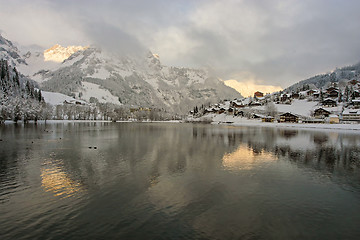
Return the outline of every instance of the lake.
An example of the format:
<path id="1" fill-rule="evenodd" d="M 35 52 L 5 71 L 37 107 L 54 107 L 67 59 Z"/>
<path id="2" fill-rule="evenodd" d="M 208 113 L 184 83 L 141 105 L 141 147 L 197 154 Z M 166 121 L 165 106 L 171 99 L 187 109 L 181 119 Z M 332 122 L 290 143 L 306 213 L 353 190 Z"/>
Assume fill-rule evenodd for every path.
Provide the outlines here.
<path id="1" fill-rule="evenodd" d="M 331 132 L 258 127 L 241 127 L 163 123 L 110 123 L 92 122 L 84 123 L 60 122 L 59 123 L 18 125 L 10 124 L 0 127 L 0 239 L 312 239 L 360 239 L 360 132 Z"/>

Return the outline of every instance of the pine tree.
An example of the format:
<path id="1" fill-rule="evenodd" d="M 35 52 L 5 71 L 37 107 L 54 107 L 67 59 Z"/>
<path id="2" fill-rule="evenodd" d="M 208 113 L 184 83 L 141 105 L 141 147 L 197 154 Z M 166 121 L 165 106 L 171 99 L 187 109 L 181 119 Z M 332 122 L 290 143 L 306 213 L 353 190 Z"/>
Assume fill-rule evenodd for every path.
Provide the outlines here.
<path id="1" fill-rule="evenodd" d="M 42 101 L 42 97 L 41 90 L 38 90 L 38 101 L 41 102 Z"/>

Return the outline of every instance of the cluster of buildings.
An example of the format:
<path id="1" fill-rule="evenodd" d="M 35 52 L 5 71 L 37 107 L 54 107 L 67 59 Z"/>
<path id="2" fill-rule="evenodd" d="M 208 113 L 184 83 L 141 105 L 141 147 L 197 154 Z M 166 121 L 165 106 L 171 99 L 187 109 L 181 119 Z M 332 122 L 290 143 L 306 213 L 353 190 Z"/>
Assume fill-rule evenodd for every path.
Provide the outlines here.
<path id="1" fill-rule="evenodd" d="M 291 92 L 278 92 L 264 95 L 262 92 L 256 91 L 252 97 L 230 100 L 225 100 L 221 102 L 202 109 L 196 113 L 191 111 L 192 115 L 219 114 L 224 114 L 252 118 L 260 118 L 265 122 L 290 122 L 321 123 L 360 122 L 360 80 L 354 79 L 341 86 L 337 83 L 332 83 L 326 88 L 318 89 L 314 88 L 301 91 Z M 303 102 L 309 102 L 313 103 L 310 109 L 300 109 Z M 299 104 L 292 104 L 297 102 Z"/>

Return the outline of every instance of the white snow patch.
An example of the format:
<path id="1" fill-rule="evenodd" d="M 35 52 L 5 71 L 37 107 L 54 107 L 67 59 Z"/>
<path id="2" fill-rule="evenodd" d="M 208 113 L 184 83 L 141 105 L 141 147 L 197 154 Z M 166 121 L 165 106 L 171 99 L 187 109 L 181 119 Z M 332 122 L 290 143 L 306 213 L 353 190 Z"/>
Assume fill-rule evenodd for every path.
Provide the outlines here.
<path id="1" fill-rule="evenodd" d="M 110 77 L 111 76 L 111 72 L 110 72 L 104 68 L 102 67 L 99 69 L 95 69 L 95 73 L 91 75 L 87 75 L 87 77 L 97 78 L 100 79 L 104 79 L 104 80 Z"/>
<path id="2" fill-rule="evenodd" d="M 53 105 L 62 105 L 66 99 L 67 102 L 72 102 L 77 100 L 71 97 L 60 93 L 54 92 L 41 91 L 42 95 L 44 98 L 45 102 L 50 104 Z"/>
<path id="3" fill-rule="evenodd" d="M 116 96 L 112 95 L 110 91 L 106 89 L 101 88 L 100 85 L 88 82 L 83 82 L 82 84 L 83 90 L 81 91 L 82 95 L 81 98 L 87 101 L 91 100 L 90 99 L 90 97 L 94 97 L 98 99 L 100 103 L 105 103 L 107 102 L 116 104 L 121 105 L 121 104 Z M 78 94 L 79 94 L 79 92 L 75 93 Z"/>
<path id="4" fill-rule="evenodd" d="M 153 78 L 149 79 L 145 79 L 147 83 L 148 82 L 154 89 L 157 89 L 159 87 L 158 80 L 159 79 Z"/>
<path id="5" fill-rule="evenodd" d="M 291 105 L 289 104 L 275 104 L 276 108 L 279 113 L 284 113 L 288 112 L 306 117 L 310 117 L 312 111 L 318 107 L 322 106 L 318 106 L 319 102 L 316 102 L 304 100 L 294 100 Z M 250 109 L 264 110 L 266 106 L 260 106 L 258 107 L 253 107 Z"/>

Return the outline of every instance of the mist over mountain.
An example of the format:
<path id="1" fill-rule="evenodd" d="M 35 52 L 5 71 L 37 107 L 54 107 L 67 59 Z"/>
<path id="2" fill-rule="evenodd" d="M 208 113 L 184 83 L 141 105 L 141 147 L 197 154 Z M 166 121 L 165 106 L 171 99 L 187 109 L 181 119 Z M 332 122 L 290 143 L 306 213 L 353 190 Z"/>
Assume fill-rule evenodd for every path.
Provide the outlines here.
<path id="1" fill-rule="evenodd" d="M 57 45 L 42 52 L 32 52 L 22 53 L 8 39 L 0 37 L 0 58 L 8 60 L 9 64 L 18 68 L 21 73 L 37 82 L 41 89 L 61 93 L 88 101 L 92 98 L 103 102 L 110 98 L 112 103 L 132 107 L 163 108 L 173 112 L 185 113 L 194 106 L 212 102 L 216 102 L 222 99 L 230 99 L 242 96 L 235 90 L 227 86 L 219 79 L 204 69 L 195 69 L 166 66 L 162 65 L 159 56 L 150 52 L 145 53 L 142 57 L 134 57 L 104 50 L 95 46 L 88 47 L 76 46 L 64 47 Z M 105 91 L 107 95 L 102 97 L 99 93 Z"/>

